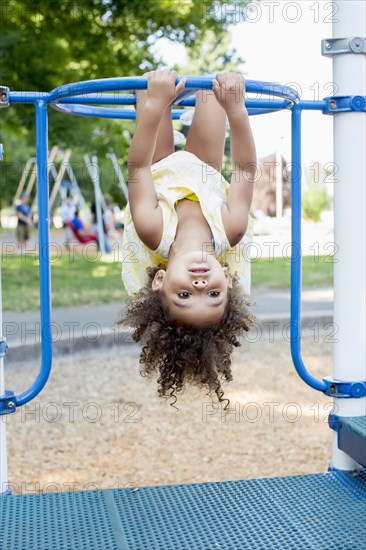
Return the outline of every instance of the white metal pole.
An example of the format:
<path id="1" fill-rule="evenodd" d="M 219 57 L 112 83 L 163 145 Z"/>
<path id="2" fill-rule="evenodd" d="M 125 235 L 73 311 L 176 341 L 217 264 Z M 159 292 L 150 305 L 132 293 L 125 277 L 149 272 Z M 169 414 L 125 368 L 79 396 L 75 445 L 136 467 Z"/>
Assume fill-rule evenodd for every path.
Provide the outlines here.
<path id="1" fill-rule="evenodd" d="M 19 182 L 13 202 L 14 204 L 19 199 L 21 195 L 26 181 L 31 171 L 32 165 L 36 163 L 36 159 L 37 158 L 33 157 L 28 159 L 23 170 L 21 178 Z M 34 173 L 35 172 L 35 168 L 33 168 Z"/>
<path id="2" fill-rule="evenodd" d="M 51 167 L 54 167 L 54 162 L 56 157 L 58 153 L 58 146 L 54 146 L 49 153 L 48 157 L 47 168 L 49 174 L 51 170 Z M 30 195 L 32 189 L 35 181 L 37 177 L 37 163 L 35 163 L 34 172 L 32 175 L 27 187 L 26 192 Z M 38 208 L 38 190 L 37 188 L 32 204 L 32 210 Z"/>
<path id="3" fill-rule="evenodd" d="M 337 331 L 334 347 L 334 378 L 347 381 L 366 381 L 366 370 L 365 334 L 366 330 L 365 313 L 365 289 L 366 281 L 365 258 L 365 244 L 366 226 L 365 219 L 366 197 L 366 167 L 365 162 L 366 140 L 366 114 L 358 111 L 334 114 L 334 160 L 337 171 L 335 175 L 334 204 L 334 236 L 337 249 L 335 256 L 334 273 L 334 324 Z M 333 54 L 333 81 L 338 88 L 336 95 L 366 95 L 366 55 L 361 53 Z M 358 0 L 338 0 L 334 3 L 333 38 L 366 37 L 366 2 Z M 366 414 L 366 397 L 357 399 L 335 399 L 335 413 L 340 416 L 358 416 Z M 338 469 L 349 470 L 356 468 L 357 464 L 347 455 L 337 447 L 337 437 L 334 433 L 332 466 Z"/>
<path id="4" fill-rule="evenodd" d="M 100 187 L 99 172 L 98 160 L 96 154 L 92 158 L 92 164 L 94 168 L 95 175 L 94 179 L 95 193 L 95 200 L 97 223 L 99 244 L 102 254 L 105 254 L 105 237 L 103 223 L 103 216 L 104 214 L 102 204 L 104 198 L 102 195 Z"/>
<path id="5" fill-rule="evenodd" d="M 72 153 L 72 149 L 68 149 L 63 156 L 61 165 L 57 173 L 52 190 L 50 194 L 49 203 L 49 208 L 51 212 L 53 204 L 59 191 L 60 186 L 66 172 L 68 166 L 70 162 L 70 158 Z M 48 169 L 49 171 L 51 164 L 49 164 Z"/>
<path id="6" fill-rule="evenodd" d="M 89 171 L 94 187 L 95 203 L 97 230 L 99 245 L 102 254 L 105 254 L 105 237 L 103 227 L 103 218 L 102 220 L 103 212 L 102 203 L 104 199 L 103 199 L 100 187 L 99 177 L 99 173 L 98 160 L 96 155 L 92 156 L 91 163 L 88 156 L 89 155 L 84 155 L 84 160 Z"/>
<path id="7" fill-rule="evenodd" d="M 106 156 L 110 158 L 114 167 L 114 168 L 122 190 L 124 194 L 126 201 L 128 201 L 128 188 L 125 181 L 116 156 L 114 152 L 112 153 L 108 153 Z"/>
<path id="8" fill-rule="evenodd" d="M 0 495 L 7 493 L 8 483 L 7 460 L 6 430 L 6 415 L 0 417 Z M 2 305 L 1 264 L 2 260 L 1 253 L 0 251 L 0 341 L 3 336 L 2 329 L 3 325 L 2 312 Z M 0 357 L 0 395 L 4 395 L 5 391 L 4 376 L 4 362 L 3 357 Z"/>
<path id="9" fill-rule="evenodd" d="M 73 196 L 74 198 L 76 193 L 77 197 L 77 202 L 80 206 L 80 209 L 84 211 L 88 218 L 88 222 L 91 219 L 90 210 L 86 204 L 86 203 L 82 194 L 79 186 L 74 172 L 72 168 L 71 163 L 68 164 L 67 170 L 70 180 L 73 186 Z"/>

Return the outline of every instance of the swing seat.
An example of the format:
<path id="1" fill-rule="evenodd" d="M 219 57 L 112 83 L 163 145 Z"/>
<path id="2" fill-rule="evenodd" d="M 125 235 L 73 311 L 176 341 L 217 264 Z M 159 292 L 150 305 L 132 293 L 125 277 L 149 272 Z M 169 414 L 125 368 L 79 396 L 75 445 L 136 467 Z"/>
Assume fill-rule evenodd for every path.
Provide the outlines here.
<path id="1" fill-rule="evenodd" d="M 69 221 L 64 221 L 66 222 L 63 222 L 64 227 L 69 227 L 79 243 L 83 244 L 91 242 L 98 242 L 97 236 L 93 234 L 92 234 L 88 236 L 80 236 L 77 231 L 73 224 Z"/>

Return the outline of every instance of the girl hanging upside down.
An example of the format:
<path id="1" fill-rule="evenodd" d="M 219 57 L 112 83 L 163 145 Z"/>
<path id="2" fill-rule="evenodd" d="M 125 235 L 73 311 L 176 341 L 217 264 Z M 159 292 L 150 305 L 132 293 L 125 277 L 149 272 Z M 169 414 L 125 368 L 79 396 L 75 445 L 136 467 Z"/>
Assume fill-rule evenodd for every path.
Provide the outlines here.
<path id="1" fill-rule="evenodd" d="M 136 128 L 128 158 L 129 182 L 129 199 L 124 220 L 122 279 L 129 295 L 120 325 L 134 328 L 133 339 L 144 343 L 140 359 L 142 376 L 158 371 L 158 395 L 167 398 L 172 397 L 172 406 L 187 382 L 206 388 L 209 396 L 216 395 L 219 402 L 230 403 L 223 396 L 221 380 L 232 380 L 230 355 L 234 346 L 240 346 L 238 337 L 251 328 L 255 319 L 249 310 L 250 274 L 249 248 L 252 235 L 252 219 L 249 215 L 256 169 L 256 152 L 244 99 L 245 82 L 242 75 L 234 73 L 221 73 L 212 82 L 212 89 L 196 92 L 196 106 L 184 151 L 174 152 L 171 104 L 185 86 L 185 78 L 176 85 L 178 73 L 165 69 L 147 72 L 148 89 L 136 93 Z M 231 185 L 221 175 L 226 130 L 226 116 L 230 125 L 232 164 Z"/>

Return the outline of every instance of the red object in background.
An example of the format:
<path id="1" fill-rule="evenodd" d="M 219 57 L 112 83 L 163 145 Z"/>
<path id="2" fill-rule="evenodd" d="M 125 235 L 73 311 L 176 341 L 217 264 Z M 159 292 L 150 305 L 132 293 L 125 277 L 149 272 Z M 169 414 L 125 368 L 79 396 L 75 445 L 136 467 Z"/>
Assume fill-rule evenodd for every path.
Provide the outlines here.
<path id="1" fill-rule="evenodd" d="M 97 238 L 96 235 L 82 236 L 80 236 L 72 223 L 68 221 L 64 222 L 64 226 L 66 226 L 70 228 L 77 239 L 80 243 L 84 244 L 90 242 L 97 242 Z"/>

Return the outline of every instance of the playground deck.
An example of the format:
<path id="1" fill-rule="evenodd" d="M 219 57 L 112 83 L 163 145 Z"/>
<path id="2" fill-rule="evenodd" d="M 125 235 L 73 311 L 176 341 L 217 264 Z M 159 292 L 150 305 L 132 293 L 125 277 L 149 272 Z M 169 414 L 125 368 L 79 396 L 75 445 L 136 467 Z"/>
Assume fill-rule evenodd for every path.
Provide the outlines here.
<path id="1" fill-rule="evenodd" d="M 334 471 L 318 474 L 184 485 L 174 485 L 93 491 L 3 497 L 1 501 L 0 548 L 24 550 L 34 549 L 41 550 L 170 550 L 210 550 L 221 547 L 227 550 L 248 549 L 315 550 L 364 549 L 366 545 L 366 470 L 358 473 Z"/>
<path id="2" fill-rule="evenodd" d="M 356 417 L 338 417 L 338 425 L 336 429 L 338 433 L 338 447 L 350 456 L 357 462 L 365 468 L 366 468 L 366 416 L 360 416 Z"/>

